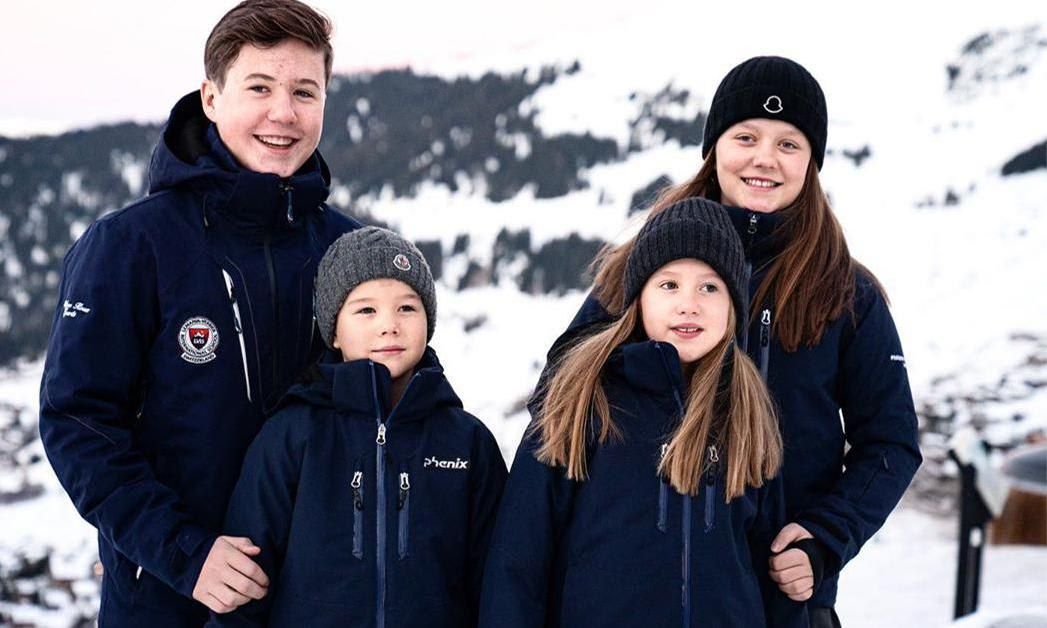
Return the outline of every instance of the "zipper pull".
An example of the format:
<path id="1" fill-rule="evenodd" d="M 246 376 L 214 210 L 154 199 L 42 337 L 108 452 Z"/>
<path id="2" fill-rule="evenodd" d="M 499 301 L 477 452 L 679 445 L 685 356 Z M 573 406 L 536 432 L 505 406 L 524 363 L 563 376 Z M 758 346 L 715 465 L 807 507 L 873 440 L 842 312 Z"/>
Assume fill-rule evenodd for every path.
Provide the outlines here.
<path id="1" fill-rule="evenodd" d="M 753 245 L 754 240 L 757 233 L 757 225 L 760 217 L 754 212 L 750 214 L 749 224 L 747 230 L 747 235 L 744 239 L 743 247 L 747 258 L 750 250 Z"/>
<path id="2" fill-rule="evenodd" d="M 386 444 L 386 426 L 383 422 L 378 427 L 378 431 L 376 441 L 377 445 L 382 445 Z"/>
<path id="3" fill-rule="evenodd" d="M 708 459 L 709 465 L 706 473 L 707 481 L 707 485 L 713 485 L 715 482 L 715 477 L 720 459 L 715 445 L 708 446 Z"/>
<path id="4" fill-rule="evenodd" d="M 668 445 L 667 443 L 662 443 L 660 447 L 659 466 L 664 459 L 667 453 Z M 658 469 L 656 469 L 656 473 L 663 484 L 668 482 L 668 478 L 662 474 L 658 473 Z"/>
<path id="5" fill-rule="evenodd" d="M 292 224 L 294 222 L 293 199 L 293 187 L 288 183 L 283 185 L 282 191 L 287 195 L 287 210 L 286 217 L 288 224 Z"/>
<path id="6" fill-rule="evenodd" d="M 354 508 L 359 511 L 363 509 L 363 503 L 360 490 L 362 485 L 363 471 L 356 471 L 351 482 L 351 487 L 353 490 L 353 498 Z"/>
<path id="7" fill-rule="evenodd" d="M 761 317 L 761 321 L 760 340 L 761 346 L 766 346 L 769 342 L 769 330 L 771 322 L 771 313 L 769 309 L 763 309 Z"/>
<path id="8" fill-rule="evenodd" d="M 400 489 L 398 503 L 398 510 L 402 509 L 406 500 L 410 487 L 409 475 L 406 471 L 399 474 L 400 478 Z"/>

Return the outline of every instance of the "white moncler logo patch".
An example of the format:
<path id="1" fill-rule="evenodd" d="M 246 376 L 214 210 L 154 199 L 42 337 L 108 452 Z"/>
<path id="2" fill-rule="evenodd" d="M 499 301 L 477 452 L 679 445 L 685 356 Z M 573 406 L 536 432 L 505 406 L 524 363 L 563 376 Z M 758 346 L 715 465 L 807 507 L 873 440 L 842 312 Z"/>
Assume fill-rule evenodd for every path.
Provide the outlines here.
<path id="1" fill-rule="evenodd" d="M 405 272 L 411 270 L 411 265 L 409 260 L 404 254 L 399 254 L 394 257 L 393 261 L 393 265 L 398 269 Z"/>
<path id="2" fill-rule="evenodd" d="M 434 457 L 427 457 L 424 459 L 423 468 L 433 467 L 441 469 L 460 470 L 467 470 L 469 467 L 469 460 L 464 460 L 460 458 L 456 458 L 453 460 L 441 460 Z"/>
<path id="3" fill-rule="evenodd" d="M 779 96 L 773 95 L 769 97 L 763 105 L 763 108 L 769 113 L 776 114 L 783 111 L 782 101 Z"/>
<path id="4" fill-rule="evenodd" d="M 215 351 L 219 342 L 219 334 L 217 328 L 212 321 L 203 317 L 192 317 L 183 324 L 180 330 L 178 338 L 179 344 L 183 351 L 181 358 L 192 364 L 202 364 L 207 363 L 215 359 Z"/>

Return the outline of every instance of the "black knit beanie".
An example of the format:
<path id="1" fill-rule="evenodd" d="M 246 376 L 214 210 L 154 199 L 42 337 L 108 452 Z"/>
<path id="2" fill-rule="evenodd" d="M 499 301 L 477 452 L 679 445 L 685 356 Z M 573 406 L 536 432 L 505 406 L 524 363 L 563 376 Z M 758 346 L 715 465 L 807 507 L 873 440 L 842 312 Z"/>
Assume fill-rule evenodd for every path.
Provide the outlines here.
<path id="1" fill-rule="evenodd" d="M 704 198 L 693 197 L 684 199 L 649 217 L 638 234 L 633 248 L 628 258 L 624 278 L 624 304 L 629 305 L 638 297 L 646 282 L 659 268 L 677 259 L 693 258 L 703 261 L 713 268 L 726 284 L 735 310 L 737 335 L 744 334 L 747 323 L 748 281 L 742 244 L 726 210 L 722 205 Z"/>
<path id="2" fill-rule="evenodd" d="M 785 121 L 797 127 L 811 143 L 812 155 L 820 171 L 824 159 L 827 131 L 827 109 L 824 95 L 817 81 L 803 66 L 789 59 L 773 56 L 752 58 L 736 66 L 723 78 L 716 91 L 705 123 L 702 152 L 703 158 L 707 157 L 724 131 L 736 123 L 753 118 L 763 118 Z"/>
<path id="3" fill-rule="evenodd" d="M 436 302 L 433 276 L 424 257 L 414 244 L 390 230 L 368 226 L 344 234 L 331 244 L 318 266 L 314 289 L 314 314 L 323 339 L 328 346 L 333 348 L 338 314 L 350 292 L 359 285 L 370 280 L 386 278 L 399 280 L 411 287 L 419 296 L 427 316 L 427 340 L 431 340 L 436 324 Z"/>

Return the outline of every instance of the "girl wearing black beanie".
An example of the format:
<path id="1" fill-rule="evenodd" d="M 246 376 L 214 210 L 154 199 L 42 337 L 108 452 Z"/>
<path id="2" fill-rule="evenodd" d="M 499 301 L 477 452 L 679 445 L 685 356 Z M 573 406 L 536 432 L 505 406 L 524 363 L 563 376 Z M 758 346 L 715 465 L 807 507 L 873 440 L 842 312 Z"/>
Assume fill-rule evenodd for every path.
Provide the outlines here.
<path id="1" fill-rule="evenodd" d="M 771 576 L 793 600 L 807 600 L 812 626 L 840 626 L 834 607 L 839 572 L 886 520 L 908 486 L 921 461 L 916 418 L 901 346 L 882 286 L 870 271 L 854 260 L 819 180 L 826 150 L 827 110 L 822 87 L 804 67 L 789 59 L 771 56 L 748 59 L 731 70 L 716 89 L 704 129 L 703 162 L 694 177 L 661 193 L 649 210 L 653 215 L 688 197 L 703 197 L 724 203 L 742 240 L 749 274 L 749 328 L 740 341 L 764 374 L 777 406 L 784 447 L 783 468 L 787 524 L 773 541 Z M 594 264 L 597 288 L 550 352 L 550 366 L 581 331 L 622 311 L 625 295 L 620 286 L 635 239 L 604 250 Z M 808 552 L 786 549 L 798 541 Z M 550 378 L 549 366 L 541 382 Z"/>
<path id="2" fill-rule="evenodd" d="M 768 575 L 772 541 L 785 522 L 781 475 L 781 441 L 770 395 L 752 359 L 736 349 L 739 335 L 746 333 L 747 278 L 742 244 L 723 206 L 707 199 L 687 198 L 648 218 L 637 237 L 621 281 L 627 307 L 609 324 L 593 327 L 563 354 L 517 452 L 501 503 L 485 568 L 479 627 L 486 628 L 705 626 L 760 628 L 808 628 L 805 604 L 787 599 Z"/>

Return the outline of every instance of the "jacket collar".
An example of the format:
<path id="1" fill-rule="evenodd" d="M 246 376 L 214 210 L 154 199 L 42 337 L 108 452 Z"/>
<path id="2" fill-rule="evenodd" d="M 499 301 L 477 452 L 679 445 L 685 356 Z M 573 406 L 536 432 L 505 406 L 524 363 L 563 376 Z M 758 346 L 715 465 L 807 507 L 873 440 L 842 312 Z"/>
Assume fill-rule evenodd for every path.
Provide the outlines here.
<path id="1" fill-rule="evenodd" d="M 267 231 L 298 228 L 305 217 L 323 209 L 322 205 L 329 193 L 330 171 L 317 150 L 294 175 L 286 179 L 270 173 L 259 173 L 241 167 L 218 136 L 217 129 L 204 115 L 198 92 L 192 92 L 181 99 L 175 106 L 152 157 L 149 172 L 149 193 L 186 185 L 204 197 L 205 222 L 215 215 L 241 229 L 249 231 Z"/>
<path id="2" fill-rule="evenodd" d="M 730 206 L 725 206 L 732 223 L 741 239 L 747 259 L 756 267 L 769 261 L 779 254 L 784 247 L 783 231 L 781 228 L 785 221 L 781 212 L 764 213 L 752 211 L 748 209 Z"/>
<path id="3" fill-rule="evenodd" d="M 623 378 L 630 387 L 661 397 L 671 397 L 680 407 L 685 403 L 686 391 L 683 380 L 682 368 L 677 351 L 670 342 L 645 341 L 623 344 L 612 352 L 605 371 Z"/>
<path id="4" fill-rule="evenodd" d="M 604 371 L 612 376 L 622 378 L 628 387 L 660 399 L 659 403 L 676 419 L 682 417 L 687 403 L 687 390 L 683 377 L 682 367 L 677 350 L 670 342 L 647 341 L 620 345 L 611 355 Z M 724 434 L 724 421 L 730 404 L 730 389 L 735 347 L 731 344 L 720 368 L 720 376 L 714 401 L 714 417 L 713 434 Z"/>
<path id="5" fill-rule="evenodd" d="M 356 418 L 400 422 L 422 420 L 442 408 L 451 407 L 461 408 L 462 404 L 447 379 L 435 353 L 431 348 L 427 348 L 400 402 L 390 409 L 390 395 L 392 380 L 388 369 L 382 364 L 368 360 L 321 364 L 318 368 L 319 376 L 313 383 L 294 387 L 288 393 L 288 402 L 303 401 L 312 405 L 331 408 Z"/>

